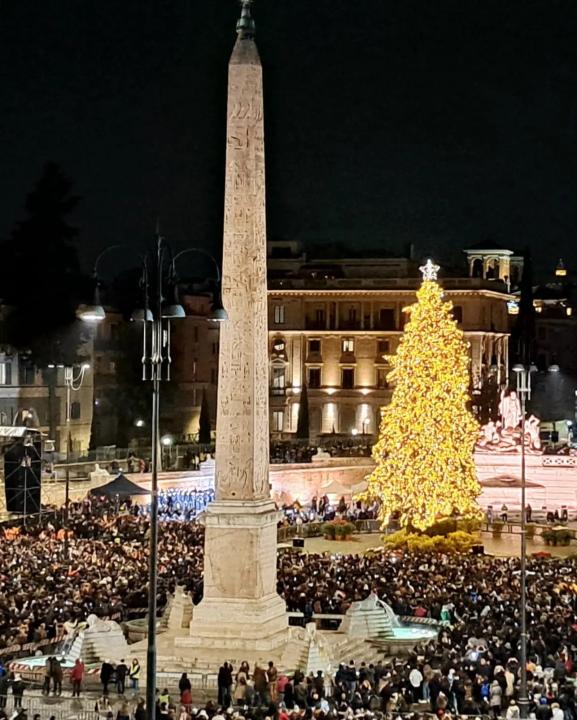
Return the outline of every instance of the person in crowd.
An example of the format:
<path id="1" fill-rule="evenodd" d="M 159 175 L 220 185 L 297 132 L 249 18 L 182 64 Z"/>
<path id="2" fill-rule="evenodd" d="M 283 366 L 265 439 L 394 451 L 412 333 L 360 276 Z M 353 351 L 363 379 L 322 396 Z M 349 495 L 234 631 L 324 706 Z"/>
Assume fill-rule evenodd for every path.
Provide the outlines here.
<path id="1" fill-rule="evenodd" d="M 147 720 L 147 716 L 145 706 L 144 700 L 140 699 L 137 703 L 136 707 L 134 711 L 134 720 Z"/>
<path id="2" fill-rule="evenodd" d="M 43 695 L 49 695 L 51 687 L 52 680 L 53 666 L 53 656 L 48 656 L 45 662 L 44 667 L 44 674 L 42 692 Z"/>
<path id="3" fill-rule="evenodd" d="M 249 666 L 247 662 L 243 660 L 236 675 L 234 691 L 233 695 L 235 703 L 238 705 L 243 705 L 246 699 L 247 699 L 250 675 L 249 670 Z"/>
<path id="4" fill-rule="evenodd" d="M 70 678 L 72 685 L 72 697 L 80 697 L 80 693 L 84 676 L 85 668 L 84 663 L 80 659 L 76 659 L 73 667 L 70 673 Z"/>
<path id="5" fill-rule="evenodd" d="M 120 663 L 116 666 L 115 671 L 117 694 L 123 695 L 125 691 L 126 678 L 129 672 L 127 665 L 125 663 L 124 659 L 121 659 Z"/>
<path id="6" fill-rule="evenodd" d="M 116 720 L 130 720 L 131 715 L 131 711 L 129 706 L 127 702 L 123 701 L 119 707 L 116 716 Z"/>
<path id="7" fill-rule="evenodd" d="M 11 684 L 12 688 L 12 692 L 14 701 L 14 710 L 22 708 L 22 702 L 24 693 L 26 688 L 26 684 L 23 680 L 20 674 L 15 674 Z"/>
<path id="8" fill-rule="evenodd" d="M 53 691 L 55 696 L 60 696 L 62 693 L 63 669 L 62 668 L 61 662 L 58 657 L 53 657 L 52 660 L 51 672 L 53 683 Z"/>
<path id="9" fill-rule="evenodd" d="M 108 697 L 108 685 L 112 682 L 114 674 L 114 668 L 110 660 L 106 660 L 101 664 L 100 677 L 100 681 L 102 685 L 102 691 L 103 697 Z"/>
<path id="10" fill-rule="evenodd" d="M 276 704 L 278 700 L 278 690 L 277 686 L 278 680 L 278 671 L 273 662 L 269 660 L 268 667 L 266 672 L 267 680 L 267 696 L 270 702 Z"/>
<path id="11" fill-rule="evenodd" d="M 130 667 L 129 674 L 129 678 L 131 682 L 131 688 L 136 691 L 139 689 L 139 683 L 141 668 L 138 658 L 133 658 Z"/>
<path id="12" fill-rule="evenodd" d="M 8 673 L 4 672 L 0 677 L 0 711 L 2 711 L 6 708 L 7 704 L 7 699 L 8 691 L 10 686 Z"/>
<path id="13" fill-rule="evenodd" d="M 232 694 L 231 690 L 233 683 L 233 667 L 226 660 L 219 669 L 217 680 L 218 694 L 218 703 L 225 708 L 229 708 L 232 698 Z"/>

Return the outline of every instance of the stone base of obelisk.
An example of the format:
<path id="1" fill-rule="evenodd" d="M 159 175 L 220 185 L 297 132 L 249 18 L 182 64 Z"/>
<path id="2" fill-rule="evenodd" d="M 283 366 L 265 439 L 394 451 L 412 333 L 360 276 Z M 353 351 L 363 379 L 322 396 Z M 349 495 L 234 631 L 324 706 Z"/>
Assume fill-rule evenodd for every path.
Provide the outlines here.
<path id="1" fill-rule="evenodd" d="M 288 640 L 288 620 L 285 603 L 276 592 L 276 558 L 278 513 L 272 500 L 255 501 L 233 500 L 219 501 L 210 505 L 205 514 L 204 592 L 202 602 L 194 608 L 189 637 L 175 637 L 175 652 L 195 660 L 196 666 L 208 666 L 228 660 L 268 661 L 280 658 Z"/>

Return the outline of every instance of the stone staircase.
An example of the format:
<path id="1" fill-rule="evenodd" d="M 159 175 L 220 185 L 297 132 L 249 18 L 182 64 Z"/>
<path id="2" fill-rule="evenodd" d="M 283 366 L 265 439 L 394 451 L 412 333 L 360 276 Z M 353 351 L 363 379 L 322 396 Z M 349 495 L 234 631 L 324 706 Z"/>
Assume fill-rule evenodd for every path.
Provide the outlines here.
<path id="1" fill-rule="evenodd" d="M 343 633 L 335 633 L 332 639 L 331 646 L 331 658 L 335 671 L 339 664 L 347 664 L 353 659 L 357 664 L 362 661 L 368 664 L 375 663 L 379 660 L 383 660 L 385 656 L 385 652 L 378 645 L 373 643 L 370 639 L 363 637 L 351 637 L 347 636 Z"/>
<path id="2" fill-rule="evenodd" d="M 123 659 L 127 660 L 130 656 L 130 649 L 120 625 L 115 622 L 101 620 L 91 615 L 88 620 L 89 626 L 78 634 L 73 646 L 86 664 L 98 663 L 108 659 L 116 663 Z"/>
<path id="3" fill-rule="evenodd" d="M 365 600 L 352 603 L 345 616 L 339 630 L 351 637 L 361 637 L 373 639 L 385 639 L 393 637 L 393 632 L 391 616 L 386 610 L 383 604 L 375 593 L 371 593 Z"/>

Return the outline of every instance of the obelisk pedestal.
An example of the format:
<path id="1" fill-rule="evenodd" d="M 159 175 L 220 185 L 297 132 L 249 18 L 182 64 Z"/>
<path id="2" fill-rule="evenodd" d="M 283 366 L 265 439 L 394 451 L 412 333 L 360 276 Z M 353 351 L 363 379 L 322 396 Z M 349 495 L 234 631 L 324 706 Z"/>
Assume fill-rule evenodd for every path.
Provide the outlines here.
<path id="1" fill-rule="evenodd" d="M 242 0 L 242 15 L 237 27 L 238 35 L 229 65 L 222 298 L 229 320 L 222 324 L 220 336 L 216 458 L 216 500 L 205 513 L 204 593 L 202 602 L 194 608 L 189 637 L 175 639 L 176 648 L 189 648 L 186 654 L 194 654 L 199 665 L 233 661 L 278 659 L 288 639 L 288 622 L 285 603 L 276 592 L 277 511 L 270 498 L 269 465 L 268 355 L 265 186 L 262 69 L 254 38 L 254 25 L 250 12 L 251 0 Z"/>
<path id="2" fill-rule="evenodd" d="M 204 582 L 204 594 L 202 602 L 194 608 L 190 631 L 194 646 L 200 649 L 219 649 L 238 661 L 249 658 L 267 660 L 279 654 L 287 640 L 287 620 L 285 603 L 276 592 L 276 542 L 278 513 L 270 500 L 255 502 L 231 501 L 217 502 L 210 506 L 205 517 L 205 546 L 210 550 L 205 555 Z"/>

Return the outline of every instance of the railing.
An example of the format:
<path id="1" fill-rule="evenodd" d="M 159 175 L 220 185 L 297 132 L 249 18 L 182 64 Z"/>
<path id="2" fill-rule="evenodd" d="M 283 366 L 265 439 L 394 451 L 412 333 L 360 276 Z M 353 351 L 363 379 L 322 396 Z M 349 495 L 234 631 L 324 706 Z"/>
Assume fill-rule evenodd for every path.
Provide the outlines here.
<path id="1" fill-rule="evenodd" d="M 45 697 L 38 691 L 25 690 L 21 700 L 21 707 L 26 711 L 29 718 L 38 713 L 42 717 L 53 716 L 58 720 L 67 720 L 72 716 L 77 720 L 100 720 L 99 714 L 93 710 L 95 702 L 94 697 L 77 698 L 59 697 Z M 14 695 L 0 696 L 0 698 L 5 709 L 10 717 L 12 709 L 16 708 Z"/>
<path id="2" fill-rule="evenodd" d="M 278 528 L 277 535 L 277 541 L 283 543 L 296 538 L 304 538 L 317 537 L 322 535 L 322 526 L 325 521 L 304 523 L 300 525 L 295 524 Z M 370 519 L 366 520 L 360 520 L 352 521 L 358 533 L 377 533 L 381 531 L 381 521 L 376 519 Z"/>
<path id="3" fill-rule="evenodd" d="M 194 671 L 189 671 L 188 676 L 193 690 L 214 690 L 218 689 L 217 674 L 198 673 Z M 180 672 L 157 671 L 155 676 L 157 680 L 161 680 L 164 682 L 158 684 L 161 686 L 169 688 L 178 686 L 182 673 Z"/>

